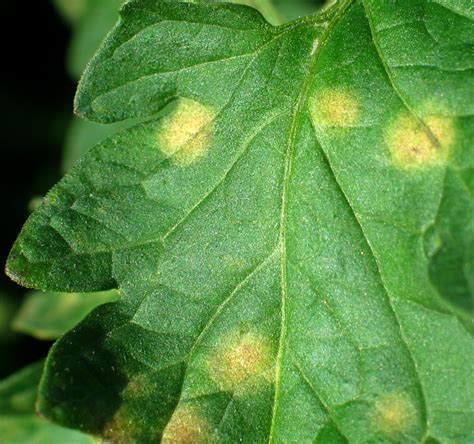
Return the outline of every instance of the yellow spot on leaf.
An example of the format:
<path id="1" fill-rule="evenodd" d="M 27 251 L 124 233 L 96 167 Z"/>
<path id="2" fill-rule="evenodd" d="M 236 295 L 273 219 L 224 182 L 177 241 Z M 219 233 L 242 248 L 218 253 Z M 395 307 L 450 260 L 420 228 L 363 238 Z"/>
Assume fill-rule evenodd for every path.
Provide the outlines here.
<path id="1" fill-rule="evenodd" d="M 360 106 L 359 101 L 351 91 L 335 88 L 329 88 L 323 90 L 310 100 L 310 112 L 314 123 L 319 126 L 341 127 L 354 125 L 359 118 Z"/>
<path id="2" fill-rule="evenodd" d="M 209 363 L 209 370 L 211 378 L 224 390 L 234 390 L 238 387 L 252 385 L 258 381 L 271 379 L 273 361 L 271 347 L 263 338 L 249 333 L 244 335 L 232 335 L 226 340 L 221 343 Z"/>
<path id="3" fill-rule="evenodd" d="M 398 435 L 407 431 L 413 423 L 416 415 L 416 412 L 414 407 L 407 395 L 394 393 L 383 396 L 376 401 L 372 419 L 376 428 L 383 433 L 392 437 Z"/>
<path id="4" fill-rule="evenodd" d="M 129 400 L 135 399 L 138 397 L 145 397 L 150 394 L 150 389 L 153 383 L 145 373 L 140 375 L 136 375 L 130 379 L 125 389 L 122 393 L 122 398 Z"/>
<path id="5" fill-rule="evenodd" d="M 209 427 L 207 423 L 198 413 L 196 408 L 185 406 L 187 407 L 179 407 L 174 413 L 170 421 L 164 430 L 161 444 L 194 444 L 207 443 L 211 441 L 210 438 Z"/>
<path id="6" fill-rule="evenodd" d="M 176 108 L 172 113 L 163 119 L 158 136 L 160 147 L 165 156 L 171 158 L 174 163 L 182 165 L 188 165 L 194 162 L 205 154 L 211 143 L 213 131 L 213 121 L 215 114 L 211 108 L 191 99 L 180 99 Z"/>
<path id="7" fill-rule="evenodd" d="M 124 443 L 135 442 L 134 437 L 139 436 L 141 432 L 145 429 L 153 430 L 153 426 L 149 424 L 144 424 L 145 417 L 129 406 L 135 400 L 149 396 L 152 383 L 144 373 L 140 375 L 133 375 L 124 389 L 121 394 L 122 400 L 122 404 L 114 414 L 104 426 L 101 434 L 104 439 L 103 443 Z"/>
<path id="8" fill-rule="evenodd" d="M 387 132 L 387 139 L 393 163 L 399 168 L 407 170 L 418 170 L 445 164 L 454 141 L 455 132 L 453 120 L 451 118 L 438 116 L 426 116 L 421 122 L 413 116 L 407 113 L 402 113 L 390 126 Z"/>
<path id="9" fill-rule="evenodd" d="M 241 270 L 245 268 L 246 264 L 246 262 L 240 258 L 233 256 L 229 255 L 225 255 L 223 259 L 223 263 L 236 270 Z"/>
<path id="10" fill-rule="evenodd" d="M 140 427 L 133 415 L 132 415 L 122 406 L 104 426 L 101 435 L 103 439 L 103 442 L 109 443 L 114 443 L 131 442 L 132 438 L 138 434 L 140 430 Z"/>

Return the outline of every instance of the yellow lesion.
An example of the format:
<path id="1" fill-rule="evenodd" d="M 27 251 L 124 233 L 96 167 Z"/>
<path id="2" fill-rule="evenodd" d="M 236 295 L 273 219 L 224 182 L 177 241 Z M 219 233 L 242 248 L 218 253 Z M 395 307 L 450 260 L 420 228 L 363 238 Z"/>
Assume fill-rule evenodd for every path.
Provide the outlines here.
<path id="1" fill-rule="evenodd" d="M 224 263 L 231 268 L 235 270 L 243 270 L 246 266 L 246 262 L 242 259 L 236 256 L 228 255 L 226 255 L 223 259 L 223 263 Z"/>
<path id="2" fill-rule="evenodd" d="M 121 394 L 124 399 L 136 399 L 137 397 L 141 397 L 149 395 L 150 391 L 150 387 L 152 386 L 153 382 L 146 374 L 139 374 L 133 376 L 128 382 L 126 387 Z"/>
<path id="3" fill-rule="evenodd" d="M 199 413 L 198 409 L 196 407 L 186 406 L 182 406 L 177 408 L 168 424 L 164 430 L 161 442 L 163 444 L 198 444 L 211 442 L 210 426 Z"/>
<path id="4" fill-rule="evenodd" d="M 404 393 L 390 393 L 379 398 L 375 403 L 372 415 L 372 423 L 377 430 L 388 436 L 395 437 L 409 430 L 415 421 L 416 415 L 416 410 L 408 396 Z"/>
<path id="5" fill-rule="evenodd" d="M 215 113 L 212 108 L 190 99 L 180 99 L 174 111 L 163 119 L 161 123 L 158 135 L 158 141 L 161 151 L 176 164 L 183 165 L 187 165 L 191 164 L 203 156 L 208 149 L 212 141 L 213 131 L 213 121 L 215 117 Z"/>
<path id="6" fill-rule="evenodd" d="M 418 170 L 438 166 L 445 164 L 449 157 L 450 152 L 455 140 L 455 128 L 453 119 L 448 117 L 433 115 L 429 115 L 419 118 L 408 112 L 401 112 L 388 128 L 386 134 L 386 138 L 393 163 L 400 169 L 409 170 Z"/>
<path id="7" fill-rule="evenodd" d="M 360 104 L 358 99 L 352 91 L 341 88 L 327 88 L 320 91 L 311 99 L 309 104 L 311 117 L 315 125 L 326 127 L 343 127 L 355 125 L 359 119 L 360 113 Z"/>
<path id="8" fill-rule="evenodd" d="M 137 423 L 135 415 L 131 414 L 126 408 L 120 407 L 110 420 L 103 427 L 101 434 L 102 442 L 105 443 L 124 443 L 131 442 L 134 436 L 138 435 L 140 431 L 140 425 Z"/>
<path id="9" fill-rule="evenodd" d="M 261 382 L 271 380 L 273 373 L 273 356 L 272 349 L 268 342 L 262 337 L 251 333 L 247 333 L 243 335 L 233 334 L 226 338 L 222 341 L 214 352 L 209 362 L 209 373 L 212 380 L 219 385 L 222 390 L 231 390 L 242 389 L 253 387 Z"/>
<path id="10" fill-rule="evenodd" d="M 104 443 L 124 443 L 133 442 L 134 437 L 139 435 L 143 428 L 142 418 L 132 409 L 128 405 L 132 400 L 149 395 L 151 381 L 143 374 L 141 375 L 133 375 L 129 380 L 127 385 L 121 393 L 122 404 L 114 414 L 103 427 L 101 434 Z"/>

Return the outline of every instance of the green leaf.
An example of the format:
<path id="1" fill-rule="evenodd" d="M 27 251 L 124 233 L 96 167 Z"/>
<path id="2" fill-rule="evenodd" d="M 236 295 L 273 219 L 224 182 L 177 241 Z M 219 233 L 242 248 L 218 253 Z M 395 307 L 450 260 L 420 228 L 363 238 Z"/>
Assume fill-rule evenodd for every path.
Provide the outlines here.
<path id="1" fill-rule="evenodd" d="M 37 387 L 43 368 L 43 361 L 28 367 L 0 382 L 0 441 L 4 444 L 47 444 L 56 443 L 79 444 L 93 444 L 94 440 L 87 435 L 52 424 L 36 416 L 34 411 L 34 407 L 37 391 Z"/>
<path id="2" fill-rule="evenodd" d="M 31 335 L 39 339 L 50 340 L 58 338 L 76 325 L 93 309 L 98 306 L 105 303 L 114 301 L 118 299 L 118 293 L 113 290 L 108 292 L 80 294 L 82 293 L 45 293 L 37 291 L 30 292 L 23 303 L 13 322 L 13 326 L 14 330 Z"/>
<path id="3" fill-rule="evenodd" d="M 76 100 L 77 112 L 94 121 L 110 122 L 139 117 L 148 120 L 99 144 L 56 186 L 26 224 L 10 255 L 7 272 L 23 285 L 54 291 L 88 291 L 121 288 L 121 301 L 99 307 L 53 347 L 40 388 L 39 411 L 56 422 L 100 435 L 110 442 L 311 442 L 430 442 L 463 443 L 474 440 L 474 326 L 473 321 L 474 157 L 473 18 L 469 2 L 342 0 L 318 14 L 278 27 L 269 26 L 258 13 L 247 7 L 133 0 L 122 8 L 121 19 L 86 70 Z M 176 107 L 162 120 L 150 117 L 172 101 Z"/>
<path id="4" fill-rule="evenodd" d="M 234 3 L 249 6 L 258 10 L 266 19 L 270 23 L 274 25 L 278 25 L 282 24 L 285 20 L 283 16 L 275 6 L 273 0 L 230 0 L 229 3 Z M 294 7 L 298 7 L 299 1 L 296 1 Z M 200 0 L 201 3 L 206 3 L 206 0 Z"/>

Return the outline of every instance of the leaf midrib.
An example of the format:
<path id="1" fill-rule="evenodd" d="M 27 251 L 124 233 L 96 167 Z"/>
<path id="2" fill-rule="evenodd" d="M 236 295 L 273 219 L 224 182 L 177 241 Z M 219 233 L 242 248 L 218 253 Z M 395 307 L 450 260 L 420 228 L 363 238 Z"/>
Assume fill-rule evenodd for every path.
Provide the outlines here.
<path id="1" fill-rule="evenodd" d="M 288 146 L 285 157 L 285 169 L 283 181 L 282 200 L 280 219 L 280 236 L 279 234 L 281 253 L 281 324 L 280 339 L 276 361 L 275 380 L 275 391 L 269 439 L 269 443 L 275 442 L 276 438 L 275 428 L 279 405 L 279 395 L 281 388 L 281 380 L 282 364 L 286 346 L 287 326 L 287 308 L 288 288 L 287 271 L 288 273 L 287 244 L 286 236 L 288 217 L 288 208 L 289 186 L 291 180 L 294 155 L 296 144 L 297 133 L 302 121 L 303 109 L 308 99 L 310 86 L 314 77 L 317 64 L 319 57 L 329 38 L 333 29 L 352 4 L 354 0 L 343 0 L 340 8 L 330 22 L 320 39 L 315 39 L 313 43 L 319 44 L 307 64 L 308 68 L 299 97 L 295 105 L 295 110 L 290 130 L 288 142 Z"/>

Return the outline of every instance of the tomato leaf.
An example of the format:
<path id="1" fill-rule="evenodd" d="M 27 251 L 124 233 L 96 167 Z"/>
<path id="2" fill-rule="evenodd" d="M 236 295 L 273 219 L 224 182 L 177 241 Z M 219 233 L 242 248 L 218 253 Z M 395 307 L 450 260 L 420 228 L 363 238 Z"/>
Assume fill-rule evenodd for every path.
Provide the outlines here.
<path id="1" fill-rule="evenodd" d="M 140 117 L 149 120 L 99 144 L 56 186 L 26 224 L 10 255 L 7 272 L 22 285 L 54 291 L 94 291 L 120 287 L 122 300 L 99 307 L 53 346 L 40 389 L 39 410 L 54 421 L 99 435 L 111 442 L 377 442 L 471 442 L 474 438 L 473 240 L 474 236 L 473 16 L 469 1 L 415 0 L 408 2 L 340 0 L 318 14 L 278 27 L 271 26 L 255 11 L 244 6 L 132 0 L 123 7 L 120 21 L 85 71 L 76 98 L 76 112 L 94 121 L 111 122 Z M 175 107 L 161 120 L 150 117 L 172 101 Z"/>

